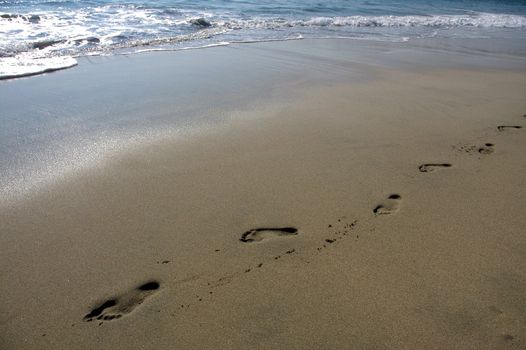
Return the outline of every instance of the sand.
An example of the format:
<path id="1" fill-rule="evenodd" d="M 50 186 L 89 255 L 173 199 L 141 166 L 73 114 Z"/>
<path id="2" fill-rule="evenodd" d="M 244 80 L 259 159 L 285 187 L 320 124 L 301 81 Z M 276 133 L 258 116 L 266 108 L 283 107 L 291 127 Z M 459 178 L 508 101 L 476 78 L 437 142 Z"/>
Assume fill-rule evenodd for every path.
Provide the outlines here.
<path id="1" fill-rule="evenodd" d="M 265 96 L 256 107 L 230 108 L 226 121 L 172 138 L 164 138 L 111 156 L 104 163 L 59 180 L 26 199 L 5 204 L 0 213 L 0 254 L 1 260 L 0 349 L 522 349 L 526 347 L 526 176 L 526 70 L 454 66 L 380 66 L 357 61 L 353 67 L 366 78 L 351 80 L 331 78 L 307 86 L 300 78 L 290 84 L 287 97 Z"/>

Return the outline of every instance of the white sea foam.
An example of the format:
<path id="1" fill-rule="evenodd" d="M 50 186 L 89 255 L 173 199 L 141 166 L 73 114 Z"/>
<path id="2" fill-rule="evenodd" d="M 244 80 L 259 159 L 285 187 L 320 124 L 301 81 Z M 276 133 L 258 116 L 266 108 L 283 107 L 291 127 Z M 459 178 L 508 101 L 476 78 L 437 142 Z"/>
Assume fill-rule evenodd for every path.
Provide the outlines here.
<path id="1" fill-rule="evenodd" d="M 215 12 L 181 9 L 142 8 L 132 5 L 107 5 L 103 6 L 75 9 L 64 9 L 41 12 L 37 11 L 24 15 L 13 15 L 5 14 L 0 17 L 0 78 L 14 77 L 70 67 L 76 63 L 72 57 L 92 55 L 122 53 L 200 48 L 221 45 L 226 42 L 253 42 L 295 39 L 299 37 L 311 38 L 338 37 L 392 41 L 406 41 L 412 38 L 432 38 L 439 32 L 441 36 L 460 37 L 482 36 L 484 30 L 495 31 L 499 29 L 514 30 L 522 34 L 526 29 L 526 16 L 519 15 L 473 12 L 453 15 L 359 16 L 313 17 L 309 18 L 260 16 L 248 17 L 226 12 Z"/>
<path id="2" fill-rule="evenodd" d="M 391 28 L 414 27 L 450 28 L 465 27 L 488 28 L 526 28 L 526 16 L 508 14 L 476 13 L 460 15 L 396 16 L 355 16 L 333 17 L 315 17 L 303 19 L 264 17 L 243 18 L 235 16 L 197 12 L 182 12 L 175 15 L 167 15 L 165 11 L 124 7 L 105 6 L 92 9 L 82 9 L 75 11 L 47 12 L 35 12 L 39 17 L 38 22 L 31 22 L 21 17 L 5 19 L 0 18 L 0 34 L 4 34 L 0 41 L 0 50 L 25 50 L 38 40 L 50 40 L 65 43 L 72 47 L 80 47 L 84 38 L 97 38 L 102 46 L 118 43 L 122 40 L 158 40 L 200 30 L 191 24 L 195 19 L 204 18 L 214 29 L 234 30 L 298 28 L 306 27 L 315 28 L 340 27 L 358 28 L 363 27 L 378 27 Z"/>
<path id="3" fill-rule="evenodd" d="M 77 61 L 73 58 L 68 56 L 63 57 L 33 58 L 22 57 L 8 57 L 0 58 L 0 79 L 4 79 L 27 76 L 69 68 L 77 65 Z"/>
<path id="4" fill-rule="evenodd" d="M 171 48 L 160 48 L 142 49 L 131 52 L 133 53 L 146 53 L 150 52 L 169 51 L 179 51 L 186 50 L 201 49 L 210 48 L 214 47 L 227 46 L 231 44 L 230 42 L 217 42 L 219 43 L 210 44 L 199 46 L 188 46 L 177 48 L 169 49 Z M 130 53 L 123 53 L 123 55 L 127 55 Z"/>
<path id="5" fill-rule="evenodd" d="M 259 43 L 264 42 L 273 42 L 288 41 L 301 40 L 305 38 L 300 34 L 299 34 L 293 37 L 274 38 L 260 39 L 251 39 L 249 38 L 241 40 L 232 41 L 232 43 L 241 44 Z"/>
<path id="6" fill-rule="evenodd" d="M 262 18 L 221 20 L 217 22 L 218 25 L 234 29 L 259 28 L 271 29 L 293 27 L 327 27 L 331 26 L 338 27 L 431 27 L 444 28 L 465 27 L 494 28 L 526 28 L 526 17 L 517 15 L 482 13 L 475 13 L 471 15 L 444 15 L 422 16 L 357 16 L 335 17 L 315 17 L 305 20 L 290 20 Z"/>

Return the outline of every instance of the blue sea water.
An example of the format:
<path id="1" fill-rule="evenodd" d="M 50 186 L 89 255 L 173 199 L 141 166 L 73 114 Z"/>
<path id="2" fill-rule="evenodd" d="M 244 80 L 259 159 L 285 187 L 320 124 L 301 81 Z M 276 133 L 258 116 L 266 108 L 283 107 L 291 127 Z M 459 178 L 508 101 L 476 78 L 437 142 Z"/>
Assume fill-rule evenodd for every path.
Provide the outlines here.
<path id="1" fill-rule="evenodd" d="M 174 50 L 230 44 L 234 42 L 243 42 L 337 37 L 393 41 L 407 41 L 417 38 L 460 38 L 482 37 L 495 38 L 526 35 L 526 1 L 522 0 L 335 0 L 331 1 L 309 0 L 145 0 L 0 0 L 0 79 L 76 65 L 75 57 L 140 52 L 147 50 Z"/>

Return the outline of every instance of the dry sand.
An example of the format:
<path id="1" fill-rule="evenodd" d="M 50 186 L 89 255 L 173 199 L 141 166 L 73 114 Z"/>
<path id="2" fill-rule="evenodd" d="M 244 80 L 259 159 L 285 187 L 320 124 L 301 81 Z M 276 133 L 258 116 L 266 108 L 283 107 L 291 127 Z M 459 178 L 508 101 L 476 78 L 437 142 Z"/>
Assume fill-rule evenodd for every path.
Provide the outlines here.
<path id="1" fill-rule="evenodd" d="M 72 177 L 30 199 L 2 209 L 0 216 L 1 296 L 0 349 L 526 349 L 526 126 L 526 72 L 473 69 L 371 70 L 371 79 L 353 83 L 339 82 L 295 90 L 293 99 L 263 106 L 256 111 L 234 110 L 228 122 L 176 140 L 167 140 L 119 155 L 100 168 Z M 497 126 L 524 126 L 519 129 Z"/>

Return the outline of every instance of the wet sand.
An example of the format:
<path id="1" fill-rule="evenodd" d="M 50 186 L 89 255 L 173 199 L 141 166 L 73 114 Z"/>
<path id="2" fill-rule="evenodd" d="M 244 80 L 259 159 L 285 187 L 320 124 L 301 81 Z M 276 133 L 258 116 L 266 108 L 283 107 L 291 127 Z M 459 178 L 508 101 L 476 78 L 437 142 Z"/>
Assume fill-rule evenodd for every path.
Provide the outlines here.
<path id="1" fill-rule="evenodd" d="M 329 60 L 305 58 L 305 69 L 315 71 L 306 84 L 301 74 L 257 99 L 257 104 L 228 104 L 225 120 L 190 132 L 143 143 L 108 156 L 96 166 L 79 170 L 36 191 L 31 196 L 4 204 L 0 212 L 1 301 L 0 308 L 0 349 L 53 349 L 210 349 L 520 349 L 526 347 L 526 216 L 526 159 L 526 70 L 515 67 L 465 67 L 468 60 L 451 54 L 447 65 L 396 64 L 389 66 L 342 57 Z M 286 43 L 272 44 L 267 53 L 270 61 L 311 51 L 307 42 L 289 50 Z M 265 51 L 265 45 L 225 51 L 226 57 L 244 50 Z M 356 79 L 337 75 L 331 64 L 349 70 Z M 59 79 L 66 71 L 41 78 Z M 333 73 L 324 77 L 324 66 Z M 353 41 L 341 41 L 337 45 L 344 46 Z"/>

